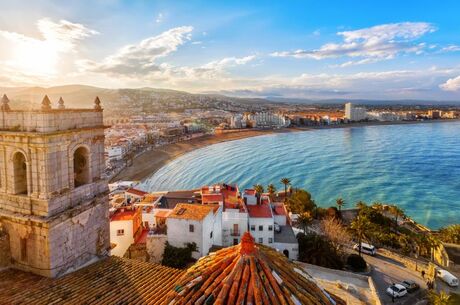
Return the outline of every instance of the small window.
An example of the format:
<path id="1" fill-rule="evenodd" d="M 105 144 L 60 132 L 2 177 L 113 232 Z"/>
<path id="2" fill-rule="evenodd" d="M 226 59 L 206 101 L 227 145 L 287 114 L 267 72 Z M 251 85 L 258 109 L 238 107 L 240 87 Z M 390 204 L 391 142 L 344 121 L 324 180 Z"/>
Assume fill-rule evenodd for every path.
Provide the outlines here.
<path id="1" fill-rule="evenodd" d="M 258 242 L 261 243 L 263 243 L 263 238 L 258 238 Z"/>
<path id="2" fill-rule="evenodd" d="M 269 231 L 273 231 L 273 226 L 271 225 L 269 225 L 268 228 Z"/>
<path id="3" fill-rule="evenodd" d="M 211 230 L 210 235 L 211 240 L 213 237 L 213 232 Z"/>
<path id="4" fill-rule="evenodd" d="M 21 238 L 20 241 L 21 258 L 22 261 L 27 261 L 27 239 L 25 238 Z"/>
<path id="5" fill-rule="evenodd" d="M 233 245 L 238 245 L 239 243 L 238 239 L 233 239 Z"/>
<path id="6" fill-rule="evenodd" d="M 273 243 L 273 238 L 268 238 L 268 243 L 271 244 Z"/>
<path id="7" fill-rule="evenodd" d="M 255 231 L 255 225 L 251 225 L 251 231 Z"/>
<path id="8" fill-rule="evenodd" d="M 189 225 L 189 232 L 193 233 L 194 231 L 194 225 Z"/>
<path id="9" fill-rule="evenodd" d="M 117 236 L 123 236 L 124 234 L 124 229 L 121 229 L 117 230 Z"/>
<path id="10" fill-rule="evenodd" d="M 263 231 L 263 225 L 259 225 L 259 231 Z"/>
<path id="11" fill-rule="evenodd" d="M 144 227 L 147 228 L 149 228 L 149 222 L 147 221 L 144 222 Z"/>

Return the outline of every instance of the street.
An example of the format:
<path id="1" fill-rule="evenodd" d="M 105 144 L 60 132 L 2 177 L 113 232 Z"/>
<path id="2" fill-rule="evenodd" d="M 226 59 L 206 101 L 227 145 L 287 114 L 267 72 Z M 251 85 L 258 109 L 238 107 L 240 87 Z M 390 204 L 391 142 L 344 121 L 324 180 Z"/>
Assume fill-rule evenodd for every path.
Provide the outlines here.
<path id="1" fill-rule="evenodd" d="M 371 276 L 374 281 L 383 304 L 391 304 L 412 305 L 417 303 L 424 295 L 426 291 L 426 283 L 422 278 L 420 273 L 417 272 L 404 267 L 401 263 L 380 255 L 374 257 L 367 255 L 363 255 L 363 256 L 367 263 L 371 265 L 373 269 L 371 273 Z M 421 286 L 417 292 L 409 293 L 400 299 L 396 299 L 392 303 L 392 297 L 386 293 L 386 289 L 393 283 L 399 283 L 404 280 L 412 280 Z"/>

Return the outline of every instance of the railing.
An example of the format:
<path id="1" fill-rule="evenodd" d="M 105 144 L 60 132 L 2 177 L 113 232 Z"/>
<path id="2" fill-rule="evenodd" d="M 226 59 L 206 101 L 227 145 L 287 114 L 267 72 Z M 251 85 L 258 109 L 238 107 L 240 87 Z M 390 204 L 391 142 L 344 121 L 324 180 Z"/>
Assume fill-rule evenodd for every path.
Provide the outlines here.
<path id="1" fill-rule="evenodd" d="M 239 230 L 235 230 L 231 229 L 230 231 L 230 235 L 233 236 L 240 236 L 240 231 Z"/>

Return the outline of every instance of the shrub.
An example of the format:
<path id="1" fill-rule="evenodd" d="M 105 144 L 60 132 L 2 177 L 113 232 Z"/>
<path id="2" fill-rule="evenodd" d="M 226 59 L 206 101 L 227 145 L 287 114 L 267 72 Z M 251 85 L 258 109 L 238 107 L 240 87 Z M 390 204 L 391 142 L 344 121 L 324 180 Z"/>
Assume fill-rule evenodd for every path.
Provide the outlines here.
<path id="1" fill-rule="evenodd" d="M 194 243 L 187 243 L 185 247 L 181 248 L 179 247 L 175 247 L 166 242 L 165 250 L 163 254 L 162 265 L 175 268 L 182 269 L 186 267 L 188 263 L 194 262 L 194 259 L 192 257 L 192 253 L 197 250 L 197 245 Z"/>
<path id="2" fill-rule="evenodd" d="M 319 235 L 312 233 L 307 234 L 299 233 L 297 237 L 299 244 L 299 261 L 329 268 L 338 269 L 343 269 L 344 264 L 343 263 L 342 258 L 334 246 L 330 241 Z"/>
<path id="3" fill-rule="evenodd" d="M 354 271 L 362 272 L 363 271 L 366 269 L 367 265 L 364 259 L 360 256 L 356 254 L 352 254 L 348 256 L 347 261 L 347 265 Z"/>

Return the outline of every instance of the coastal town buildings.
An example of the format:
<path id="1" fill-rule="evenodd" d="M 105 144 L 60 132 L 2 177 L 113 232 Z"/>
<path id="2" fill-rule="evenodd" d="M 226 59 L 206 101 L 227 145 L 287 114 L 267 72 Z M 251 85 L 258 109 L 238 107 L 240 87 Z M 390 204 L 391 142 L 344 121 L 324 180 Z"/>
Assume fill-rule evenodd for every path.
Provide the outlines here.
<path id="1" fill-rule="evenodd" d="M 197 259 L 208 254 L 213 245 L 222 246 L 222 237 L 221 224 L 222 218 L 221 211 L 221 206 L 212 204 L 208 205 L 178 204 L 167 217 L 166 223 L 167 229 L 167 240 L 172 246 L 179 247 L 183 247 L 189 243 L 195 243 L 198 250 L 192 253 L 193 257 Z"/>
<path id="2" fill-rule="evenodd" d="M 345 118 L 348 120 L 353 122 L 365 120 L 367 117 L 367 113 L 365 108 L 359 107 L 354 106 L 352 103 L 349 102 L 345 104 Z"/>
<path id="3" fill-rule="evenodd" d="M 112 245 L 111 250 L 111 255 L 119 256 L 122 257 L 125 253 L 128 248 L 134 243 L 137 237 L 141 234 L 142 230 L 142 220 L 141 209 L 135 208 L 130 206 L 128 207 L 122 207 L 116 210 L 110 217 L 110 241 Z"/>

